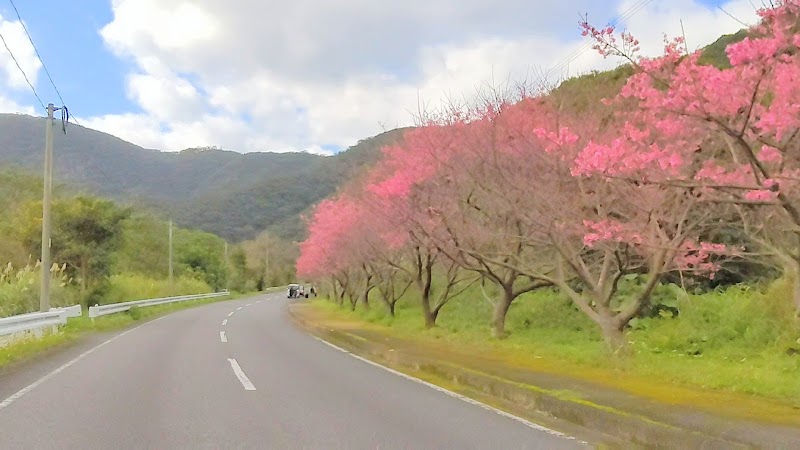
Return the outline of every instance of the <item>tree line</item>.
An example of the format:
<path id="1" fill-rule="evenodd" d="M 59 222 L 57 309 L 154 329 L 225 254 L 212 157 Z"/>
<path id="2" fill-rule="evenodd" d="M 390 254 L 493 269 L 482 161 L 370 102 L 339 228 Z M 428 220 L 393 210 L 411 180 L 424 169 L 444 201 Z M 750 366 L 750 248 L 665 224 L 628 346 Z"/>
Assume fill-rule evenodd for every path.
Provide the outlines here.
<path id="1" fill-rule="evenodd" d="M 244 291 L 260 290 L 293 277 L 293 259 L 290 251 L 279 250 L 282 241 L 274 239 L 270 278 L 265 278 L 266 271 L 259 269 L 253 242 L 230 245 L 226 262 L 225 240 L 211 233 L 178 227 L 173 228 L 173 283 L 168 283 L 169 263 L 169 223 L 149 212 L 118 204 L 102 198 L 75 193 L 68 186 L 59 188 L 52 209 L 52 241 L 53 267 L 49 268 L 52 278 L 52 302 L 55 307 L 79 303 L 85 306 L 160 296 L 210 292 L 225 289 Z M 7 169 L 0 172 L 0 298 L 0 317 L 38 310 L 41 238 L 42 188 L 41 179 L 18 171 Z M 288 265 L 291 274 L 285 273 Z"/>
<path id="2" fill-rule="evenodd" d="M 534 93 L 524 89 L 513 94 L 488 92 L 468 108 L 456 105 L 422 118 L 420 126 L 406 132 L 400 143 L 383 148 L 383 159 L 368 172 L 316 207 L 297 264 L 298 275 L 326 283 L 336 301 L 354 308 L 377 297 L 392 315 L 396 304 L 410 288 L 416 290 L 426 326 L 432 327 L 449 300 L 471 286 L 493 286 L 491 329 L 495 336 L 504 337 L 506 316 L 515 298 L 538 289 L 556 289 L 595 323 L 612 350 L 624 345 L 624 331 L 632 320 L 650 312 L 654 295 L 665 288 L 708 289 L 723 284 L 752 283 L 782 276 L 794 286 L 792 302 L 800 311 L 800 206 L 797 193 L 800 174 L 800 2 L 785 0 L 759 10 L 761 23 L 747 30 L 747 38 L 727 46 L 725 67 L 709 65 L 699 52 L 689 52 L 682 37 L 666 42 L 663 55 L 656 58 L 641 57 L 637 38 L 612 27 L 597 28 L 583 20 L 581 29 L 603 56 L 624 58 L 631 73 L 620 90 L 607 98 L 592 100 L 579 114 L 563 106 L 570 101 L 557 91 Z"/>

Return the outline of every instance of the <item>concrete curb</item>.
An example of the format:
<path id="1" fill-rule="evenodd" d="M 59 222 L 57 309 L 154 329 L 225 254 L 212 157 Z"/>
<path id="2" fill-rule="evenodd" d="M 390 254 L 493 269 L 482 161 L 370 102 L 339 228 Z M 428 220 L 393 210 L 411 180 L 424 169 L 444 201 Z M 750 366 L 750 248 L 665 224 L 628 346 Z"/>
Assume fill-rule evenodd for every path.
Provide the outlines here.
<path id="1" fill-rule="evenodd" d="M 746 433 L 726 432 L 725 436 L 704 432 L 698 427 L 694 428 L 663 422 L 638 414 L 631 413 L 576 397 L 570 399 L 569 392 L 555 391 L 506 379 L 473 369 L 393 349 L 383 343 L 367 340 L 362 337 L 338 330 L 325 328 L 303 317 L 290 306 L 288 312 L 295 324 L 317 336 L 358 355 L 411 374 L 415 372 L 427 373 L 452 382 L 471 391 L 475 391 L 510 407 L 510 412 L 534 421 L 540 419 L 543 415 L 593 430 L 627 443 L 625 448 L 631 448 L 631 444 L 648 448 L 717 449 L 746 448 L 792 448 L 784 436 L 767 437 L 763 435 L 753 436 Z"/>

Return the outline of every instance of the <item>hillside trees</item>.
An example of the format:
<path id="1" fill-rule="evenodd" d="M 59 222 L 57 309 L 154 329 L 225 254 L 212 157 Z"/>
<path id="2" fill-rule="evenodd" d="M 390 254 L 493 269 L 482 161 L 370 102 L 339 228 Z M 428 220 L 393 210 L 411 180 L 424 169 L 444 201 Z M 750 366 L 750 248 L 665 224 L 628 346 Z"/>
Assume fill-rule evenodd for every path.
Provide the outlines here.
<path id="1" fill-rule="evenodd" d="M 203 280 L 214 290 L 220 290 L 226 288 L 227 274 L 224 258 L 224 241 L 219 237 L 210 233 L 193 230 L 189 230 L 178 228 L 174 233 L 174 245 L 175 263 L 181 273 L 189 273 Z"/>
<path id="2" fill-rule="evenodd" d="M 52 297 L 53 305 L 90 304 L 141 299 L 149 295 L 161 296 L 169 295 L 172 288 L 168 282 L 168 224 L 147 213 L 118 205 L 107 200 L 89 196 L 74 196 L 67 187 L 58 190 L 53 206 L 53 223 L 52 246 L 54 265 L 50 269 L 54 279 Z M 0 255 L 7 285 L 0 301 L 0 307 L 6 315 L 27 312 L 38 307 L 38 283 L 31 281 L 40 268 L 37 261 L 41 248 L 41 179 L 9 169 L 0 171 L 0 206 L 6 214 L 0 215 Z M 175 293 L 207 292 L 211 284 L 225 287 L 222 240 L 197 231 L 178 229 L 175 233 Z"/>
<path id="3" fill-rule="evenodd" d="M 150 215 L 138 213 L 140 214 L 133 214 L 121 223 L 123 228 L 118 249 L 114 253 L 111 270 L 116 273 L 138 273 L 153 278 L 162 278 L 168 273 L 169 261 L 169 237 L 168 224 Z"/>
<path id="4" fill-rule="evenodd" d="M 254 288 L 260 291 L 266 288 L 295 282 L 295 269 L 294 264 L 297 258 L 297 251 L 295 245 L 267 231 L 261 231 L 255 239 L 242 242 L 233 251 L 243 253 L 236 258 L 244 258 L 244 267 L 236 272 L 245 279 L 254 280 L 255 284 Z"/>
<path id="5" fill-rule="evenodd" d="M 113 202 L 91 197 L 80 196 L 73 199 L 62 199 L 53 203 L 52 260 L 66 263 L 68 274 L 77 280 L 84 296 L 94 289 L 103 289 L 103 283 L 111 272 L 112 253 L 119 247 L 123 230 L 123 221 L 130 216 L 130 210 L 118 207 Z M 38 219 L 41 209 L 41 202 L 29 203 L 27 214 L 21 217 L 24 221 L 19 228 L 24 242 L 33 254 L 37 254 L 41 246 L 41 223 Z"/>

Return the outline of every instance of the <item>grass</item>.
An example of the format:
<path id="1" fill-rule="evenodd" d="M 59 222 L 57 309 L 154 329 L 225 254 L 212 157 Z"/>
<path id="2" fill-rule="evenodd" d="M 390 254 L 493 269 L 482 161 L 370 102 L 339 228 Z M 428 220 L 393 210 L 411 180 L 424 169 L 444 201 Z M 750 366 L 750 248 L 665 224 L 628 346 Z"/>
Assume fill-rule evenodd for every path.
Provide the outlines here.
<path id="1" fill-rule="evenodd" d="M 369 310 L 359 308 L 354 313 L 323 300 L 313 302 L 314 307 L 342 320 L 356 321 L 363 326 L 408 339 L 439 344 L 462 351 L 476 351 L 501 357 L 509 364 L 590 380 L 671 403 L 676 401 L 675 395 L 701 402 L 716 401 L 728 394 L 741 404 L 741 394 L 780 403 L 793 408 L 800 408 L 800 356 L 795 353 L 800 347 L 800 328 L 793 318 L 788 285 L 778 281 L 767 289 L 740 287 L 698 295 L 684 295 L 677 299 L 673 313 L 661 313 L 639 321 L 626 335 L 631 351 L 627 357 L 610 357 L 597 327 L 556 291 L 542 291 L 523 296 L 512 305 L 507 322 L 510 337 L 500 340 L 491 338 L 489 328 L 491 306 L 478 292 L 467 292 L 443 308 L 436 329 L 424 329 L 421 312 L 412 296 L 397 304 L 396 318 L 390 317 L 380 303 L 374 302 Z"/>
<path id="2" fill-rule="evenodd" d="M 257 293 L 234 293 L 230 296 L 147 307 L 125 312 L 98 317 L 93 322 L 85 312 L 81 317 L 68 319 L 67 325 L 60 329 L 58 333 L 46 333 L 40 338 L 29 338 L 18 341 L 4 347 L 0 347 L 0 369 L 75 342 L 88 333 L 115 331 L 177 311 L 217 302 L 233 300 Z M 271 288 L 265 292 L 271 292 L 278 288 Z"/>
<path id="3" fill-rule="evenodd" d="M 108 290 L 103 295 L 103 304 L 116 303 L 144 299 L 165 297 L 170 296 L 173 292 L 177 295 L 201 294 L 213 291 L 211 287 L 203 281 L 188 276 L 176 277 L 171 287 L 168 279 L 156 279 L 137 274 L 118 274 L 110 277 Z"/>

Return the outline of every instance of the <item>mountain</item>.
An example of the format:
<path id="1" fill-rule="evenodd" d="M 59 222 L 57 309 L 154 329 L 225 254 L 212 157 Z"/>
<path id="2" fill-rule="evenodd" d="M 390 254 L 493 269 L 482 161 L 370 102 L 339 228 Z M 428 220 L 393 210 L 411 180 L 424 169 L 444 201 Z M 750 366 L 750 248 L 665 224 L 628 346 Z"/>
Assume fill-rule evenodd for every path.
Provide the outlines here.
<path id="1" fill-rule="evenodd" d="M 304 228 L 299 215 L 315 203 L 334 192 L 343 182 L 380 156 L 380 148 L 398 140 L 403 129 L 393 130 L 359 142 L 344 152 L 328 157 L 303 153 L 241 153 L 216 149 L 189 149 L 179 152 L 165 152 L 143 148 L 105 133 L 70 124 L 65 135 L 57 123 L 54 130 L 54 181 L 74 188 L 152 209 L 161 216 L 173 218 L 179 225 L 202 229 L 232 240 L 250 239 L 265 228 L 290 241 L 303 238 Z M 11 165 L 41 173 L 43 157 L 45 119 L 16 114 L 0 114 L 0 165 Z"/>

